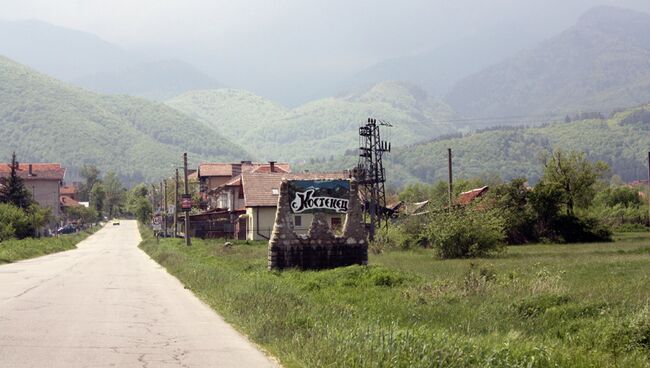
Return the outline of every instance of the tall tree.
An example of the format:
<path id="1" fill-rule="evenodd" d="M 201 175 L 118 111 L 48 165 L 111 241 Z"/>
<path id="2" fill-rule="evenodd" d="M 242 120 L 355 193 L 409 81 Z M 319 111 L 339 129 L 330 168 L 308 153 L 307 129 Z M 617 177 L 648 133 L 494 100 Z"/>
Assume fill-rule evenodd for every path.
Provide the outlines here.
<path id="1" fill-rule="evenodd" d="M 127 203 L 126 207 L 127 211 L 134 215 L 138 220 L 144 223 L 148 223 L 151 219 L 153 211 L 151 203 L 148 198 L 149 192 L 145 184 L 141 184 L 136 186 L 129 191 L 127 195 Z"/>
<path id="2" fill-rule="evenodd" d="M 121 182 L 117 176 L 117 174 L 113 172 L 109 172 L 105 177 L 103 181 L 106 192 L 106 199 L 105 206 L 108 212 L 109 217 L 113 218 L 112 217 L 120 212 L 120 210 L 124 203 L 125 199 L 125 189 Z"/>
<path id="3" fill-rule="evenodd" d="M 100 180 L 100 170 L 93 165 L 83 165 L 80 171 L 80 175 L 86 182 L 82 183 L 79 191 L 80 199 L 83 201 L 89 201 L 90 196 L 93 188 L 95 184 Z"/>
<path id="4" fill-rule="evenodd" d="M 542 185 L 553 188 L 561 197 L 561 201 L 566 207 L 567 215 L 574 215 L 574 207 L 588 207 L 595 195 L 595 183 L 608 172 L 609 168 L 607 164 L 601 161 L 594 163 L 587 160 L 585 154 L 573 151 L 566 153 L 561 150 L 557 150 L 543 157 L 544 167 L 544 173 L 540 181 Z"/>
<path id="5" fill-rule="evenodd" d="M 102 182 L 98 181 L 93 185 L 90 195 L 90 206 L 97 211 L 98 216 L 102 219 L 103 213 L 104 205 L 106 197 L 106 191 Z"/>
<path id="6" fill-rule="evenodd" d="M 0 203 L 8 203 L 25 210 L 29 207 L 32 202 L 32 197 L 29 191 L 25 187 L 23 179 L 18 174 L 19 164 L 16 158 L 15 151 L 12 155 L 12 160 L 9 166 L 11 171 L 9 177 L 0 179 Z"/>

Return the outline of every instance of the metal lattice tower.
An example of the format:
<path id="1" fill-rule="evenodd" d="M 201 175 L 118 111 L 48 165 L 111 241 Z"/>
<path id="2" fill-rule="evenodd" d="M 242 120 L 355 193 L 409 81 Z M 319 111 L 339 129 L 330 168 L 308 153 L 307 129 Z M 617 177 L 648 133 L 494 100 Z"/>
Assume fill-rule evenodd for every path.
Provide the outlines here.
<path id="1" fill-rule="evenodd" d="M 385 184 L 385 172 L 382 161 L 384 153 L 390 152 L 391 148 L 390 142 L 380 140 L 381 139 L 379 126 L 392 127 L 390 123 L 375 119 L 369 118 L 366 124 L 359 128 L 359 160 L 356 172 L 356 176 L 363 194 L 364 200 L 364 211 L 367 217 L 370 221 L 370 230 L 369 232 L 370 240 L 374 240 L 375 229 L 388 224 L 388 215 L 385 210 L 386 205 Z"/>

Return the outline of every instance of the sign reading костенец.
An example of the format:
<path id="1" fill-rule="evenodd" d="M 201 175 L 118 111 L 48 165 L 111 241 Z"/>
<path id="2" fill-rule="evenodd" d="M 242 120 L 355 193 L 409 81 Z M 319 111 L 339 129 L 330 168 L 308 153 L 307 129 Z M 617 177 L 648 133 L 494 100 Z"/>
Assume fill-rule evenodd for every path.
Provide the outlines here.
<path id="1" fill-rule="evenodd" d="M 319 212 L 342 213 L 347 213 L 350 193 L 350 186 L 348 180 L 294 180 L 289 182 L 289 193 L 291 200 L 291 209 L 292 213 L 310 213 Z"/>

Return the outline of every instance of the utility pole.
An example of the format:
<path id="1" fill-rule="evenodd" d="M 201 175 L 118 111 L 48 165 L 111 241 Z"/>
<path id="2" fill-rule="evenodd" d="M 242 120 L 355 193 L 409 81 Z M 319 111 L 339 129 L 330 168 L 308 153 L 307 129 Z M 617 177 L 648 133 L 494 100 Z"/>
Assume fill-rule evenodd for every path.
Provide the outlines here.
<path id="1" fill-rule="evenodd" d="M 452 210 L 453 200 L 453 184 L 452 163 L 452 149 L 448 147 L 448 184 L 449 208 L 450 212 Z"/>
<path id="2" fill-rule="evenodd" d="M 164 200 L 163 204 L 164 210 L 164 215 L 163 219 L 164 223 L 164 236 L 166 239 L 167 235 L 168 221 L 167 216 L 168 218 L 167 198 L 167 186 L 166 179 L 164 179 L 163 182 L 163 192 Z"/>
<path id="3" fill-rule="evenodd" d="M 151 184 L 152 190 L 151 194 L 152 202 L 152 207 L 154 214 L 155 214 L 157 210 L 156 193 L 156 188 L 154 184 Z"/>
<path id="4" fill-rule="evenodd" d="M 649 208 L 649 215 L 648 224 L 650 227 L 650 150 L 648 153 L 648 194 L 647 196 Z"/>
<path id="5" fill-rule="evenodd" d="M 33 211 L 32 226 L 33 224 L 34 230 L 34 238 L 38 237 L 37 236 L 36 217 L 36 211 Z M 35 191 L 35 187 L 36 186 L 32 185 L 32 198 L 35 202 L 36 200 Z M 57 230 L 59 229 L 55 229 L 55 231 Z"/>
<path id="6" fill-rule="evenodd" d="M 174 217 L 174 238 L 178 237 L 177 236 L 178 230 L 178 207 L 179 187 L 178 189 L 179 183 L 179 177 L 178 168 L 176 168 L 175 171 L 175 186 Z"/>
<path id="7" fill-rule="evenodd" d="M 190 211 L 188 209 L 184 209 L 185 227 L 184 231 L 186 246 L 191 246 L 191 240 L 189 234 L 190 227 L 189 214 Z M 188 171 L 187 157 L 187 153 L 183 153 L 184 169 L 184 192 L 186 199 L 189 195 Z"/>

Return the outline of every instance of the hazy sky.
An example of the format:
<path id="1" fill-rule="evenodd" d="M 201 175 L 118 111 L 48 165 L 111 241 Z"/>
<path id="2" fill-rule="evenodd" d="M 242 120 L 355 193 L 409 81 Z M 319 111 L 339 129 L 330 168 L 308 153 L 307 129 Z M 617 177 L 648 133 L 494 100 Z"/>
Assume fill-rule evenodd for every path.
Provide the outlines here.
<path id="1" fill-rule="evenodd" d="M 523 31 L 543 37 L 549 36 L 574 23 L 578 16 L 595 5 L 608 4 L 650 12 L 650 0 L 418 0 L 357 0 L 324 0 L 320 1 L 298 0 L 87 0 L 0 0 L 0 19 L 38 19 L 57 25 L 94 33 L 108 41 L 141 52 L 187 60 L 225 83 L 264 92 L 265 88 L 272 88 L 280 83 L 307 83 L 312 79 L 324 80 L 341 79 L 383 59 L 420 52 L 500 24 L 513 24 L 513 32 Z"/>

